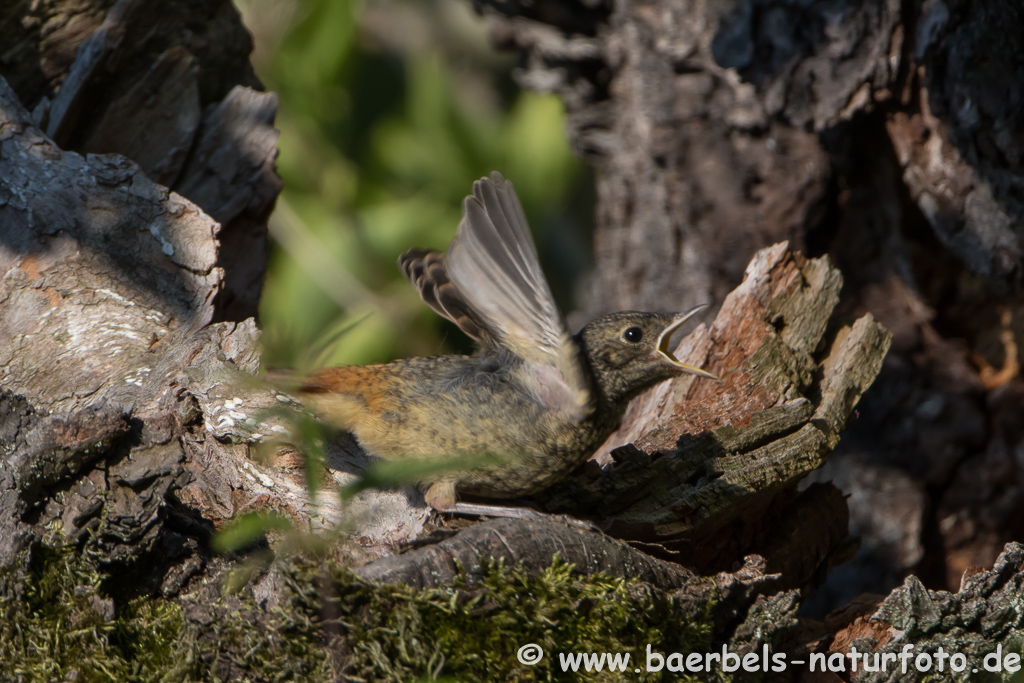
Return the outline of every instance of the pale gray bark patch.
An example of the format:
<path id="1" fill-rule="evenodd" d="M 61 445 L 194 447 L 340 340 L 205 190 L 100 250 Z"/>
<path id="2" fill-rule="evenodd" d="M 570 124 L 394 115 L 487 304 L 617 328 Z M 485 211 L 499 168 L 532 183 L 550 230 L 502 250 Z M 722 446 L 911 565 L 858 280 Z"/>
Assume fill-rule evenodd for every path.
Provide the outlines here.
<path id="1" fill-rule="evenodd" d="M 281 186 L 274 169 L 277 133 L 273 127 L 277 96 L 255 91 L 259 84 L 247 59 L 252 43 L 230 2 L 189 3 L 168 2 L 157 5 L 136 0 L 69 2 L 52 1 L 14 7 L 12 18 L 0 30 L 18 22 L 28 30 L 9 36 L 13 46 L 0 60 L 0 76 L 8 76 L 38 126 L 62 148 L 83 153 L 116 153 L 135 161 L 147 177 L 187 197 L 221 224 L 219 265 L 225 273 L 215 301 L 215 320 L 241 320 L 255 315 L 266 264 L 266 222 Z M 33 54 L 37 55 L 41 73 L 32 69 Z"/>
<path id="2" fill-rule="evenodd" d="M 0 80 L 0 209 L 0 383 L 4 388 L 3 460 L 0 475 L 4 501 L 1 561 L 6 564 L 35 539 L 57 534 L 70 541 L 88 543 L 101 565 L 127 573 L 145 558 L 155 570 L 142 581 L 154 590 L 171 590 L 200 569 L 198 541 L 168 529 L 168 520 L 181 517 L 171 494 L 190 479 L 183 463 L 198 413 L 184 391 L 188 381 L 184 369 L 210 337 L 198 333 L 213 317 L 213 298 L 222 281 L 217 262 L 217 224 L 188 201 L 145 177 L 134 163 L 116 156 L 85 156 L 61 150 L 39 132 L 6 83 Z M 162 587 L 164 571 L 183 562 L 192 568 Z"/>

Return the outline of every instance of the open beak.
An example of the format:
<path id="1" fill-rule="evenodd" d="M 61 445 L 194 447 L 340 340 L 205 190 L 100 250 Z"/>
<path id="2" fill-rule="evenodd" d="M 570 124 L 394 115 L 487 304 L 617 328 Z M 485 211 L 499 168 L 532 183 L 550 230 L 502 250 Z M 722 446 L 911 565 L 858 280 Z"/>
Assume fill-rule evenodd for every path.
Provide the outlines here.
<path id="1" fill-rule="evenodd" d="M 681 362 L 674 356 L 669 347 L 671 336 L 690 318 L 697 313 L 707 308 L 708 304 L 702 304 L 675 316 L 671 324 L 662 331 L 657 343 L 657 354 L 667 362 L 686 373 L 716 380 L 720 379 L 715 375 L 706 371 Z"/>

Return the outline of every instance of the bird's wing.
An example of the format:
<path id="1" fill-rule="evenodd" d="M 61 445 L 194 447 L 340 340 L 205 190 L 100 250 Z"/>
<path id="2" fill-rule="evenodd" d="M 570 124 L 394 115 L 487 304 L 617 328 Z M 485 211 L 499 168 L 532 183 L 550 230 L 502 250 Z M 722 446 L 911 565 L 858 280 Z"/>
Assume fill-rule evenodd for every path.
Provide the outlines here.
<path id="1" fill-rule="evenodd" d="M 496 172 L 474 183 L 473 194 L 465 199 L 463 218 L 447 253 L 410 251 L 399 260 L 402 270 L 418 290 L 426 303 L 484 345 L 507 349 L 526 361 L 537 382 L 538 395 L 550 407 L 581 414 L 589 404 L 590 397 L 576 346 L 567 332 L 539 263 L 537 254 L 521 205 L 511 183 Z"/>
<path id="2" fill-rule="evenodd" d="M 467 335 L 483 345 L 488 346 L 495 342 L 484 325 L 474 313 L 456 286 L 450 281 L 445 262 L 445 254 L 437 251 L 413 249 L 399 257 L 399 266 L 408 281 L 416 288 L 424 302 L 428 304 L 435 312 L 453 322 Z"/>

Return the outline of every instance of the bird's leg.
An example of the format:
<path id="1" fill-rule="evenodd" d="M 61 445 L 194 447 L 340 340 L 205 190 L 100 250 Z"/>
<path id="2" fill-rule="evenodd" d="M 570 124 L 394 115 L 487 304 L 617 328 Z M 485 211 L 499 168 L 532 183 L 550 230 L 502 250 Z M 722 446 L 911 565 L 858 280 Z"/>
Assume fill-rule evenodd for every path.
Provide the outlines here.
<path id="1" fill-rule="evenodd" d="M 479 517 L 494 517 L 518 519 L 553 521 L 574 525 L 590 531 L 601 532 L 599 528 L 589 522 L 577 519 L 567 515 L 557 515 L 545 513 L 529 508 L 457 502 L 449 509 L 444 511 L 449 514 Z"/>
<path id="2" fill-rule="evenodd" d="M 439 513 L 475 517 L 487 517 L 553 521 L 566 523 L 592 531 L 600 532 L 599 528 L 592 524 L 566 515 L 552 515 L 529 508 L 472 503 L 456 502 L 456 483 L 449 481 L 433 481 L 424 490 L 424 498 L 427 504 Z"/>

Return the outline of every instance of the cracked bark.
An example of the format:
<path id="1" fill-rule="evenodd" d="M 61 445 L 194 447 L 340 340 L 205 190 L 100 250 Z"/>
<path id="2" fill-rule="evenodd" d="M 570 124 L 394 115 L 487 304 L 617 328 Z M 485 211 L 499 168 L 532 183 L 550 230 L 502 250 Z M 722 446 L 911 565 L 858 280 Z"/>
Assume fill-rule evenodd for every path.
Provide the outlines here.
<path id="1" fill-rule="evenodd" d="M 722 298 L 739 280 L 739 269 L 756 250 L 783 237 L 812 257 L 827 253 L 845 276 L 836 314 L 845 321 L 869 312 L 894 335 L 892 350 L 837 451 L 811 480 L 835 483 L 850 495 L 850 528 L 863 541 L 854 561 L 834 571 L 825 587 L 812 596 L 809 612 L 821 615 L 865 592 L 887 593 L 914 572 L 932 589 L 956 590 L 969 567 L 991 566 L 1008 541 L 1020 540 L 1024 477 L 1011 456 L 1024 444 L 1019 422 L 1024 387 L 1019 376 L 1016 341 L 1024 331 L 1020 276 L 1024 210 L 1020 203 L 1021 98 L 1013 83 L 1024 77 L 1021 15 L 1016 3 L 948 0 L 796 3 L 767 0 L 703 3 L 627 2 L 479 2 L 498 44 L 522 51 L 518 78 L 524 86 L 557 93 L 567 105 L 570 139 L 597 170 L 597 258 L 592 309 L 679 307 Z"/>
<path id="2" fill-rule="evenodd" d="M 992 643 L 1019 643 L 1020 547 L 1009 544 L 990 572 L 971 568 L 958 594 L 929 590 L 913 576 L 881 601 L 861 599 L 817 626 L 796 617 L 798 603 L 857 547 L 847 535 L 847 502 L 827 478 L 870 489 L 865 471 L 896 482 L 905 511 L 889 545 L 856 504 L 851 522 L 870 550 L 891 548 L 895 576 L 917 567 L 957 581 L 967 564 L 991 566 L 1024 493 L 1012 454 L 1019 445 L 1020 380 L 1010 374 L 994 387 L 970 363 L 995 364 L 1017 317 L 995 316 L 996 306 L 1019 310 L 1021 213 L 1018 176 L 1021 106 L 1002 84 L 1021 81 L 1020 31 L 1002 30 L 1018 18 L 997 1 L 969 13 L 962 2 L 793 3 L 755 0 L 730 3 L 480 3 L 503 14 L 492 30 L 497 42 L 523 50 L 522 83 L 559 93 L 567 103 L 571 142 L 598 169 L 597 260 L 593 310 L 683 307 L 708 300 L 724 302 L 716 319 L 687 338 L 676 355 L 724 375 L 721 385 L 676 379 L 641 397 L 591 465 L 528 503 L 589 518 L 605 535 L 545 522 L 484 522 L 445 537 L 424 535 L 430 516 L 415 493 L 370 491 L 345 504 L 329 496 L 310 502 L 293 452 L 265 461 L 249 456 L 283 424 L 266 416 L 283 398 L 242 379 L 259 368 L 258 331 L 251 319 L 262 278 L 266 218 L 277 192 L 273 94 L 260 93 L 247 61 L 248 41 L 229 2 L 209 2 L 198 17 L 177 3 L 24 1 L 0 11 L 3 53 L 0 114 L 0 565 L 58 533 L 87 549 L 126 594 L 176 594 L 222 569 L 206 547 L 211 530 L 241 511 L 278 509 L 306 528 L 349 522 L 365 548 L 352 556 L 365 580 L 450 581 L 454 559 L 470 570 L 487 556 L 522 560 L 539 570 L 558 552 L 583 571 L 638 577 L 668 598 L 715 611 L 715 640 L 743 653 L 766 644 L 796 652 L 845 652 L 853 642 L 887 653 L 908 642 L 981 656 Z M 325 479 L 349 482 L 367 463 L 351 439 L 330 443 Z M 861 401 L 862 420 L 839 441 L 840 431 L 877 373 L 880 386 Z M 937 545 L 948 554 L 948 566 L 928 569 Z M 395 556 L 394 545 L 413 540 L 421 547 Z M 252 590 L 261 595 L 278 590 L 267 580 Z"/>

